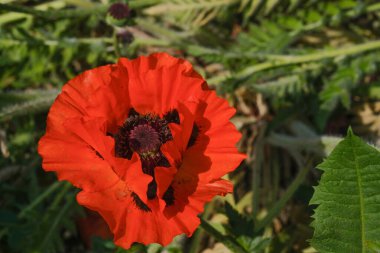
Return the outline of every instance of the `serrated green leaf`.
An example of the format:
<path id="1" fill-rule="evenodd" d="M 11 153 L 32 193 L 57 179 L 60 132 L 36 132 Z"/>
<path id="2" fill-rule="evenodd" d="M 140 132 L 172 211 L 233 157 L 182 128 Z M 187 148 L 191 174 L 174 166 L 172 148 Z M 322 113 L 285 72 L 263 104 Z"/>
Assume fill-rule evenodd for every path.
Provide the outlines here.
<path id="1" fill-rule="evenodd" d="M 317 167 L 324 171 L 319 185 L 315 188 L 315 192 L 310 204 L 315 204 L 319 206 L 315 209 L 313 226 L 315 230 L 311 245 L 321 253 L 328 252 L 341 253 L 372 252 L 373 245 L 380 244 L 380 153 L 376 149 L 362 141 L 359 137 L 355 136 L 350 129 L 345 139 L 338 144 L 326 161 L 325 161 Z"/>
<path id="2" fill-rule="evenodd" d="M 249 219 L 241 214 L 235 209 L 227 202 L 225 204 L 226 215 L 228 216 L 229 222 L 229 228 L 234 235 L 238 237 L 239 236 L 252 236 L 254 232 L 254 225 L 253 220 Z"/>

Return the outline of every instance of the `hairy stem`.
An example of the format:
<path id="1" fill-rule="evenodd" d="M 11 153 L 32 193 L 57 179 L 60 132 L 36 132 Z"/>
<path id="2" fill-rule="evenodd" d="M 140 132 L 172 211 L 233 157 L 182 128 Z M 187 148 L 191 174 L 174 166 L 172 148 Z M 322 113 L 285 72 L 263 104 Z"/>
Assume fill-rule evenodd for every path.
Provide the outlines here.
<path id="1" fill-rule="evenodd" d="M 352 55 L 361 53 L 373 50 L 380 49 L 380 40 L 372 41 L 365 43 L 344 48 L 330 49 L 323 51 L 315 53 L 304 55 L 274 55 L 268 56 L 269 60 L 265 62 L 246 68 L 239 72 L 234 76 L 237 78 L 245 78 L 258 72 L 274 68 L 290 65 L 306 63 L 341 56 Z"/>

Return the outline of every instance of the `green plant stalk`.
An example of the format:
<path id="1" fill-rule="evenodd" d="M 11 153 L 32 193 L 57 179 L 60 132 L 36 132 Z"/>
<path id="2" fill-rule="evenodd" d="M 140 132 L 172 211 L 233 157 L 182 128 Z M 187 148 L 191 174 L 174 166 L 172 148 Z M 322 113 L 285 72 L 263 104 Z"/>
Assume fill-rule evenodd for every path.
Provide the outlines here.
<path id="1" fill-rule="evenodd" d="M 257 232 L 259 231 L 271 223 L 273 219 L 274 218 L 278 215 L 285 205 L 290 199 L 301 184 L 304 180 L 309 171 L 310 167 L 310 163 L 309 161 L 298 173 L 298 174 L 279 201 L 276 202 L 273 207 L 270 208 L 268 213 L 263 219 L 259 221 L 255 227 L 255 231 Z"/>
<path id="2" fill-rule="evenodd" d="M 221 242 L 229 249 L 233 252 L 236 253 L 249 253 L 239 245 L 232 237 L 223 235 L 210 224 L 205 220 L 201 217 L 200 216 L 201 223 L 200 225 L 203 229 L 217 240 Z"/>
<path id="3" fill-rule="evenodd" d="M 53 10 L 45 11 L 39 10 L 35 8 L 23 6 L 22 5 L 2 4 L 0 2 L 0 10 L 4 10 L 8 11 L 22 14 L 26 14 L 45 19 L 54 20 L 65 18 L 83 17 L 95 14 L 96 15 L 104 15 L 107 11 L 110 5 L 96 4 L 88 4 L 91 2 L 80 2 L 79 4 L 74 1 L 70 1 L 70 5 L 71 4 L 78 6 L 82 6 L 86 8 L 79 8 L 63 10 Z M 129 6 L 136 9 L 148 6 L 160 2 L 157 0 L 135 0 L 129 2 Z M 16 19 L 22 18 L 25 16 L 16 16 Z"/>
<path id="4" fill-rule="evenodd" d="M 55 94 L 51 94 L 53 95 L 48 95 L 44 97 L 34 99 L 34 100 L 24 102 L 13 105 L 10 105 L 5 107 L 0 110 L 0 122 L 6 120 L 8 120 L 15 116 L 23 115 L 28 113 L 33 112 L 44 110 L 50 106 L 53 102 L 57 95 Z"/>
<path id="5" fill-rule="evenodd" d="M 31 203 L 18 214 L 18 218 L 23 218 L 29 211 L 33 209 L 44 200 L 52 193 L 65 183 L 61 182 L 63 181 L 57 181 L 51 185 L 40 195 Z M 7 229 L 7 228 L 4 229 L 0 231 L 0 240 L 5 233 L 6 235 Z"/>
<path id="6" fill-rule="evenodd" d="M 331 49 L 310 54 L 304 55 L 273 55 L 267 56 L 269 59 L 269 61 L 252 66 L 245 69 L 239 72 L 234 76 L 237 78 L 245 78 L 254 74 L 258 72 L 274 68 L 290 65 L 306 63 L 310 62 L 315 61 L 332 58 L 340 56 L 352 55 L 361 53 L 373 50 L 380 49 L 380 40 L 372 41 L 358 45 L 342 48 L 335 49 Z"/>
<path id="7" fill-rule="evenodd" d="M 109 44 L 113 43 L 113 39 L 112 38 L 104 37 L 97 37 L 93 38 L 68 38 L 61 40 L 40 40 L 41 44 L 48 46 L 65 46 L 65 43 L 70 44 L 76 43 L 83 44 L 104 43 L 109 43 Z M 0 44 L 3 45 L 10 46 L 19 45 L 24 43 L 28 43 L 27 41 L 12 39 L 0 39 Z"/>
<path id="8" fill-rule="evenodd" d="M 267 61 L 248 67 L 232 75 L 235 79 L 244 79 L 249 77 L 259 72 L 275 68 L 292 65 L 298 64 L 302 64 L 311 62 L 316 61 L 343 56 L 353 55 L 373 50 L 377 50 L 380 49 L 380 40 L 376 40 L 361 44 L 343 48 L 331 49 L 326 50 L 310 54 L 304 55 L 266 55 Z M 228 79 L 232 74 L 228 74 L 208 79 L 208 82 L 213 84 L 222 82 Z"/>
<path id="9" fill-rule="evenodd" d="M 263 149 L 262 145 L 257 145 L 256 148 L 256 157 L 254 162 L 252 166 L 252 190 L 253 194 L 252 199 L 252 215 L 254 219 L 256 219 L 258 215 L 259 211 L 260 193 L 260 180 L 262 164 L 262 156 L 263 154 L 262 149 Z M 259 149 L 261 150 L 259 152 L 258 148 Z"/>
<path id="10" fill-rule="evenodd" d="M 82 8 L 63 10 L 59 10 L 43 11 L 39 10 L 29 7 L 18 5 L 0 4 L 0 10 L 4 10 L 14 12 L 28 14 L 41 18 L 45 19 L 54 20 L 65 18 L 83 17 L 88 16 L 92 14 L 105 14 L 108 8 L 108 5 L 99 5 L 89 8 Z"/>
<path id="11" fill-rule="evenodd" d="M 0 15 L 0 26 L 7 23 L 19 20 L 25 18 L 32 17 L 31 15 L 23 13 L 15 12 L 10 12 Z M 63 8 L 67 5 L 65 1 L 56 0 L 58 1 L 53 1 L 46 3 L 35 5 L 33 8 L 41 11 L 49 9 L 52 10 Z"/>
<path id="12" fill-rule="evenodd" d="M 175 43 L 185 39 L 188 42 L 186 39 L 187 38 L 194 34 L 191 32 L 180 32 L 171 30 L 155 22 L 148 20 L 145 18 L 136 18 L 135 21 L 136 22 L 138 27 L 145 31 L 150 33 L 161 39 L 166 41 L 170 41 L 173 43 Z"/>
<path id="13" fill-rule="evenodd" d="M 204 233 L 205 232 L 200 229 L 197 229 L 192 237 L 192 241 L 190 246 L 189 249 L 188 253 L 197 253 L 200 251 L 201 241 L 202 238 Z M 213 209 L 213 202 L 207 204 L 202 215 L 202 218 L 207 218 L 211 213 Z"/>
<path id="14" fill-rule="evenodd" d="M 61 210 L 55 218 L 54 221 L 47 232 L 45 237 L 41 244 L 40 243 L 39 249 L 43 249 L 45 248 L 44 246 L 48 243 L 53 232 L 57 227 L 62 219 L 66 213 L 70 208 L 74 202 L 74 198 L 72 198 L 68 200 L 68 201 Z M 71 186 L 68 184 L 66 184 L 65 187 L 68 185 Z"/>
<path id="15" fill-rule="evenodd" d="M 308 24 L 302 27 L 301 29 L 295 30 L 290 33 L 291 37 L 296 37 L 305 32 L 311 31 L 319 28 L 325 24 L 322 20 L 317 22 Z M 254 53 L 246 53 L 244 54 L 244 58 L 254 58 L 261 59 L 272 58 L 276 56 L 270 55 L 269 55 L 256 52 Z M 198 45 L 192 45 L 192 47 L 197 49 L 197 50 L 202 52 L 202 50 L 204 54 L 221 54 L 222 52 L 216 49 L 206 48 L 202 47 Z M 380 3 L 376 3 L 378 4 L 373 4 L 366 7 L 364 11 L 365 13 L 369 13 L 374 12 L 380 10 Z M 228 58 L 232 58 L 232 59 L 236 58 L 238 59 L 242 57 L 241 53 L 229 52 L 223 52 L 223 56 L 223 57 Z M 356 12 L 352 10 L 348 10 L 344 15 L 345 16 L 353 18 L 357 16 Z M 212 79 L 213 81 L 218 80 L 224 80 L 226 79 L 221 79 L 217 77 L 218 78 Z M 264 65 L 261 67 L 266 68 L 267 66 L 268 65 Z"/>
<path id="16" fill-rule="evenodd" d="M 262 166 L 264 143 L 264 138 L 266 130 L 266 125 L 263 125 L 260 129 L 259 135 L 257 137 L 256 146 L 254 150 L 254 159 L 252 167 L 252 191 L 253 195 L 252 200 L 252 216 L 254 220 L 256 220 L 258 215 L 260 198 L 260 181 Z"/>
<path id="17" fill-rule="evenodd" d="M 279 160 L 280 162 L 278 150 L 276 148 L 273 152 L 272 166 L 271 167 L 273 172 L 272 183 L 271 200 L 270 204 L 272 205 L 276 199 L 278 195 L 279 191 L 280 183 L 280 167 Z"/>
<path id="18" fill-rule="evenodd" d="M 165 3 L 165 1 L 162 1 L 162 4 L 157 5 L 147 9 L 143 12 L 149 15 L 156 15 L 165 14 L 169 12 L 178 12 L 191 10 L 202 9 L 207 9 L 226 6 L 235 4 L 239 2 L 239 0 L 221 0 L 219 1 L 199 1 L 201 2 L 195 1 L 194 2 L 188 1 L 190 2 L 183 1 L 176 4 L 172 3 Z"/>
<path id="19" fill-rule="evenodd" d="M 31 203 L 21 211 L 18 215 L 19 218 L 23 218 L 27 213 L 28 212 L 33 209 L 45 199 L 53 192 L 64 184 L 63 183 L 62 181 L 57 181 L 51 185 L 41 194 Z"/>
<path id="20" fill-rule="evenodd" d="M 121 56 L 120 50 L 119 43 L 116 31 L 116 29 L 114 29 L 113 36 L 113 42 L 114 50 L 116 58 L 120 58 Z"/>
<path id="21" fill-rule="evenodd" d="M 170 42 L 166 40 L 162 40 L 153 38 L 135 38 L 131 44 L 131 46 L 141 46 L 139 45 L 148 46 L 157 46 L 168 47 L 170 46 Z"/>
<path id="22" fill-rule="evenodd" d="M 56 196 L 54 199 L 54 200 L 50 206 L 49 205 L 49 210 L 54 210 L 60 204 L 61 200 L 65 197 L 66 193 L 70 190 L 72 186 L 69 182 L 65 181 L 63 184 L 63 186 L 60 191 Z"/>
<path id="23" fill-rule="evenodd" d="M 162 2 L 162 0 L 130 0 L 129 3 L 128 2 L 130 8 L 138 9 L 139 8 L 143 8 L 148 6 L 157 4 Z"/>
<path id="24" fill-rule="evenodd" d="M 77 6 L 75 7 L 89 8 L 94 7 L 92 6 L 97 5 L 95 3 L 87 0 L 64 0 L 64 2 L 68 5 Z"/>

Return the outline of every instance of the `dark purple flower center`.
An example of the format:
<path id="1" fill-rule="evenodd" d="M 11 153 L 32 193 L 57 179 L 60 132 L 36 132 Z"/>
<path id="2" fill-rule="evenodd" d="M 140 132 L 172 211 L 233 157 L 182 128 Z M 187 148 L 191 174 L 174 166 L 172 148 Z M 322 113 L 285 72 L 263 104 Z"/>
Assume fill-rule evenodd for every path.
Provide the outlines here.
<path id="1" fill-rule="evenodd" d="M 139 155 L 142 165 L 143 173 L 150 175 L 154 178 L 148 186 L 147 193 L 148 199 L 153 199 L 157 197 L 157 185 L 154 176 L 154 170 L 156 166 L 165 167 L 170 167 L 170 163 L 160 150 L 160 147 L 165 143 L 173 139 L 171 132 L 168 126 L 169 123 L 174 123 L 179 124 L 179 116 L 177 110 L 171 110 L 161 118 L 157 115 L 149 114 L 141 115 L 132 108 L 129 112 L 128 117 L 124 124 L 120 127 L 118 132 L 114 135 L 115 143 L 115 155 L 122 158 L 131 159 L 134 151 Z M 174 189 L 169 187 L 163 198 L 167 205 L 172 205 L 174 202 Z M 135 194 L 133 194 L 133 198 L 136 205 L 143 211 L 150 211 L 149 207 Z"/>
<path id="2" fill-rule="evenodd" d="M 148 156 L 151 154 L 155 153 L 160 146 L 161 142 L 159 137 L 159 133 L 152 127 L 148 124 L 142 124 L 133 128 L 130 132 L 129 138 L 130 142 L 130 148 L 135 151 L 141 155 Z"/>

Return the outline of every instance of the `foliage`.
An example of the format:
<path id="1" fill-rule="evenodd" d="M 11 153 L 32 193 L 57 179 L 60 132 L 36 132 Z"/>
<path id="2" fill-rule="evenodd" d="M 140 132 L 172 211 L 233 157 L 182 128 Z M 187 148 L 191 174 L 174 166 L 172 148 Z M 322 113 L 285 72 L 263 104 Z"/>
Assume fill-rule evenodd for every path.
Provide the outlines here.
<path id="1" fill-rule="evenodd" d="M 380 202 L 379 198 L 380 192 L 380 155 L 379 151 L 365 143 L 358 137 L 354 135 L 350 129 L 345 139 L 339 143 L 329 157 L 317 167 L 324 171 L 319 185 L 316 187 L 314 195 L 310 203 L 318 205 L 313 216 L 315 220 L 313 223 L 315 230 L 311 243 L 315 248 L 321 252 L 375 252 L 379 251 L 380 240 L 378 236 L 380 232 L 380 218 L 379 220 Z"/>
<path id="2" fill-rule="evenodd" d="M 380 33 L 380 4 L 374 0 L 128 0 L 132 13 L 125 22 L 114 24 L 107 19 L 107 10 L 114 0 L 51 0 L 47 1 L 25 0 L 2 0 L 0 7 L 0 196 L 0 252 L 84 252 L 88 251 L 97 252 L 208 252 L 219 249 L 240 252 L 314 252 L 309 242 L 314 232 L 310 226 L 312 211 L 308 205 L 320 175 L 313 167 L 330 154 L 349 126 L 371 143 L 380 144 L 379 115 Z M 76 75 L 90 68 L 115 62 L 119 56 L 132 57 L 158 51 L 164 51 L 190 61 L 215 89 L 237 108 L 237 116 L 232 120 L 242 133 L 240 148 L 249 157 L 230 177 L 235 186 L 234 194 L 210 202 L 202 216 L 202 225 L 189 240 L 180 235 L 169 247 L 136 245 L 129 250 L 119 249 L 104 235 L 84 235 L 83 220 L 91 216 L 74 201 L 76 190 L 65 183 L 56 183 L 55 176 L 42 172 L 35 145 L 44 131 L 47 111 L 63 84 Z M 334 218 L 332 210 L 324 211 L 331 195 L 322 194 L 321 190 L 343 191 L 339 184 L 326 188 L 330 177 L 335 175 L 337 159 L 341 159 L 346 171 L 352 169 L 353 152 L 366 152 L 372 157 L 371 161 L 359 159 L 362 173 L 375 167 L 366 167 L 368 161 L 375 165 L 377 151 L 367 146 L 351 133 L 322 165 L 324 172 L 312 202 L 318 204 L 313 225 L 315 229 L 312 245 L 322 252 L 350 252 L 355 246 L 345 251 L 340 248 L 325 250 L 321 244 L 323 239 L 322 230 L 337 236 L 347 223 L 341 220 L 326 229 L 318 217 Z M 347 208 L 338 208 L 340 215 L 353 215 L 361 210 L 356 204 Z M 379 244 L 376 237 L 367 242 L 366 247 L 376 250 Z M 355 245 L 361 242 L 354 239 L 357 233 L 350 233 L 345 239 Z M 375 219 L 367 228 L 377 224 Z M 349 155 L 343 158 L 340 150 Z M 349 171 L 340 177 L 350 176 Z M 350 147 L 350 142 L 359 145 Z"/>

